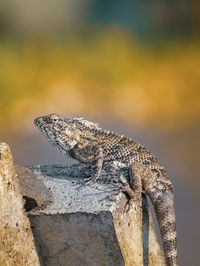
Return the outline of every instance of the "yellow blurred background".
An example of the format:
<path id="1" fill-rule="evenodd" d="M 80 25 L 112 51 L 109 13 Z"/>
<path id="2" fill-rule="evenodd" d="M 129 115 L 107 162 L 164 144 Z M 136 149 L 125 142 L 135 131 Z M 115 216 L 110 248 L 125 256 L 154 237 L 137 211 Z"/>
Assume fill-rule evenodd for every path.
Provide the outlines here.
<path id="1" fill-rule="evenodd" d="M 149 148 L 165 165 L 174 183 L 177 203 L 177 218 L 181 265 L 198 265 L 199 226 L 200 218 L 198 202 L 200 201 L 199 189 L 200 113 L 200 5 L 197 1 L 129 1 L 81 0 L 36 1 L 1 0 L 0 11 L 0 141 L 6 141 L 11 147 L 16 163 L 24 164 L 47 163 L 65 163 L 64 159 L 48 146 L 34 127 L 32 121 L 35 117 L 52 112 L 62 113 L 68 117 L 83 117 L 99 122 L 101 126 L 124 133 L 134 138 Z"/>
<path id="2" fill-rule="evenodd" d="M 200 120 L 200 69 L 199 65 L 200 59 L 200 52 L 198 40 L 190 42 L 182 41 L 176 43 L 165 41 L 161 43 L 146 43 L 142 42 L 125 30 L 114 27 L 109 27 L 104 30 L 94 31 L 84 34 L 81 30 L 80 37 L 77 32 L 65 39 L 45 37 L 44 39 L 32 37 L 18 41 L 8 40 L 1 40 L 0 46 L 1 70 L 0 78 L 1 90 L 0 106 L 1 110 L 0 117 L 1 123 L 9 118 L 20 123 L 22 114 L 28 116 L 38 111 L 42 113 L 55 110 L 66 113 L 70 112 L 81 113 L 112 113 L 126 120 L 144 124 L 151 127 L 156 127 L 160 130 L 178 129 L 189 126 Z"/>

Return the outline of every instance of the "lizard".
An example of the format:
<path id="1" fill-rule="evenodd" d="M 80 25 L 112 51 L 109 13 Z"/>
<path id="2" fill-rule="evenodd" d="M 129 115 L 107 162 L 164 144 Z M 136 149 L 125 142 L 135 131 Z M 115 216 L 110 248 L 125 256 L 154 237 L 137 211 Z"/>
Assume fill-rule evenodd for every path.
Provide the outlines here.
<path id="1" fill-rule="evenodd" d="M 87 179 L 91 182 L 96 181 L 100 178 L 103 165 L 109 163 L 116 162 L 123 166 L 129 167 L 129 173 L 130 183 L 120 178 L 122 191 L 127 193 L 131 200 L 137 199 L 139 194 L 144 190 L 145 194 L 149 197 L 154 207 L 160 230 L 162 239 L 163 247 L 167 266 L 173 266 L 178 265 L 177 254 L 177 247 L 176 224 L 174 204 L 173 186 L 164 168 L 154 156 L 144 147 L 130 138 L 102 129 L 95 123 L 88 121 L 83 118 L 66 118 L 61 115 L 54 113 L 45 116 L 41 116 L 35 119 L 34 123 L 46 137 L 49 142 L 57 149 L 65 155 L 68 155 L 77 160 L 83 163 L 93 163 L 95 167 L 95 172 L 93 176 Z M 137 167 L 141 174 L 134 175 Z"/>

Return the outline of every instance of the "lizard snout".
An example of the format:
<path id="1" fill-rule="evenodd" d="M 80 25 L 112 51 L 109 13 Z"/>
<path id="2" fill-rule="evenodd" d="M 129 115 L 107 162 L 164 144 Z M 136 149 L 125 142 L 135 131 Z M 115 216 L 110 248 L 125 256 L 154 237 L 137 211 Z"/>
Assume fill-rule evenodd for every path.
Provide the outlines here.
<path id="1" fill-rule="evenodd" d="M 40 125 L 38 124 L 43 124 L 43 118 L 41 117 L 36 118 L 34 121 L 33 121 L 36 126 Z"/>

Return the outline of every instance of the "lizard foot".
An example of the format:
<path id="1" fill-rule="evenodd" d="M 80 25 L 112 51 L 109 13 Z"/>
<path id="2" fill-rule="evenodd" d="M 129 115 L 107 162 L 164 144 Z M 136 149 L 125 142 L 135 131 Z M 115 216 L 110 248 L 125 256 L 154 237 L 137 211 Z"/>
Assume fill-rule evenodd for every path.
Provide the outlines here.
<path id="1" fill-rule="evenodd" d="M 131 206 L 133 203 L 134 202 L 141 200 L 141 192 L 137 191 L 134 191 L 131 187 L 127 180 L 122 176 L 120 176 L 120 181 L 121 185 L 113 183 L 111 184 L 119 188 L 120 191 L 126 193 L 128 195 L 129 199 L 125 208 L 126 212 L 128 212 L 129 211 Z"/>

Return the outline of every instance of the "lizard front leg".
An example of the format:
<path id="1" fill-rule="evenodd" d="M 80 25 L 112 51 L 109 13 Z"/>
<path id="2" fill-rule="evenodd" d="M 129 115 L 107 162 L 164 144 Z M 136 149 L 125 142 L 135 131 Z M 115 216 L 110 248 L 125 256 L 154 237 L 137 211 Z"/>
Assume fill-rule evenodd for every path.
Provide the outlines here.
<path id="1" fill-rule="evenodd" d="M 87 181 L 97 181 L 97 180 L 100 176 L 103 164 L 103 150 L 100 146 L 94 145 L 83 145 L 77 144 L 74 148 L 70 150 L 70 154 L 73 158 L 78 160 L 79 161 L 85 163 L 94 163 L 95 169 L 96 170 L 95 175 L 88 178 Z"/>

